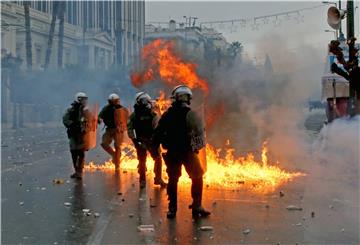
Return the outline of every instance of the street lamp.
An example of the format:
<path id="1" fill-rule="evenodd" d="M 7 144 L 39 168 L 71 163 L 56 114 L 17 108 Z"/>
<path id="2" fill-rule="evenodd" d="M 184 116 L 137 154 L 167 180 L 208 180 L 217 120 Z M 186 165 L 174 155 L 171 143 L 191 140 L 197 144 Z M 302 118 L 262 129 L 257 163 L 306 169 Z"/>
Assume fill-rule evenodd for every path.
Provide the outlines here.
<path id="1" fill-rule="evenodd" d="M 324 30 L 324 31 L 329 33 L 330 32 L 334 33 L 334 40 L 337 40 L 337 32 L 333 30 Z"/>

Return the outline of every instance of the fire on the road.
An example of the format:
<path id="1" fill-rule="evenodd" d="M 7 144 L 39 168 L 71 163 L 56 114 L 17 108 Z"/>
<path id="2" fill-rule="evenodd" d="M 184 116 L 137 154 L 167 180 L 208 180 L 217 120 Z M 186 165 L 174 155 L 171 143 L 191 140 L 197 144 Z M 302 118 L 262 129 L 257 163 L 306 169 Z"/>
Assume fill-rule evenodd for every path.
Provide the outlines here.
<path id="1" fill-rule="evenodd" d="M 288 172 L 282 169 L 276 164 L 269 164 L 267 157 L 267 148 L 265 144 L 263 145 L 261 161 L 256 161 L 253 154 L 249 154 L 245 157 L 240 157 L 236 158 L 234 155 L 234 149 L 227 147 L 227 149 L 217 149 L 208 144 L 206 145 L 207 170 L 204 177 L 204 183 L 212 188 L 220 188 L 229 189 L 246 188 L 258 193 L 268 193 L 273 191 L 281 185 L 298 177 L 306 175 L 300 172 Z M 132 145 L 127 145 L 123 148 L 121 166 L 122 170 L 136 170 L 138 162 L 135 149 Z M 110 160 L 102 164 L 98 164 L 91 162 L 84 167 L 88 171 L 95 171 L 97 170 L 113 172 L 115 169 L 114 165 Z M 186 185 L 192 182 L 185 173 L 179 180 L 180 185 Z M 147 169 L 152 172 L 153 166 L 153 161 L 149 155 L 147 161 Z M 183 174 L 185 171 L 183 168 Z"/>
<path id="2" fill-rule="evenodd" d="M 298 172 L 288 172 L 280 168 L 278 164 L 269 164 L 267 157 L 267 147 L 264 143 L 260 161 L 256 161 L 254 154 L 249 154 L 245 157 L 236 157 L 234 153 L 235 151 L 228 142 L 225 149 L 217 149 L 209 144 L 206 145 L 206 154 L 207 170 L 204 177 L 204 184 L 214 188 L 223 188 L 228 189 L 247 188 L 259 193 L 267 193 L 273 191 L 279 186 L 305 174 Z M 151 81 L 158 80 L 167 85 L 173 86 L 181 84 L 184 84 L 193 89 L 200 89 L 207 98 L 210 92 L 210 87 L 206 80 L 201 78 L 196 72 L 197 64 L 186 61 L 176 52 L 175 42 L 171 41 L 158 39 L 144 46 L 141 53 L 141 57 L 142 65 L 140 71 L 133 71 L 131 79 L 134 86 L 139 87 Z M 225 107 L 221 104 L 214 106 L 208 105 L 205 101 L 200 110 L 208 128 L 217 118 L 224 113 Z M 128 144 L 123 147 L 121 163 L 121 169 L 136 170 L 138 162 L 136 155 L 136 151 L 132 145 Z M 155 108 L 161 115 L 171 104 L 171 100 L 165 96 L 164 92 L 160 90 L 160 95 L 156 102 Z M 115 168 L 111 160 L 99 165 L 91 162 L 84 168 L 89 171 L 99 170 L 106 171 L 114 171 Z M 179 180 L 181 185 L 189 184 L 191 181 L 187 175 L 183 175 Z M 154 165 L 153 161 L 149 155 L 147 161 L 147 169 L 152 170 Z M 166 176 L 166 172 L 162 175 Z"/>

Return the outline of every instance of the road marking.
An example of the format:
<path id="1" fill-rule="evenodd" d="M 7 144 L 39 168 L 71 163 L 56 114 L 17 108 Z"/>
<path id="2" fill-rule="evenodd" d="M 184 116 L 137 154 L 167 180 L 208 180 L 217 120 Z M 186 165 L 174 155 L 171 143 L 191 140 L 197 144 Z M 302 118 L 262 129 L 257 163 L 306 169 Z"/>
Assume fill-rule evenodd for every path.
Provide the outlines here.
<path id="1" fill-rule="evenodd" d="M 111 199 L 110 203 L 107 208 L 105 214 L 100 215 L 100 216 L 93 231 L 88 240 L 87 244 L 90 245 L 96 245 L 101 244 L 104 234 L 111 219 L 114 213 L 115 207 L 119 206 L 120 202 L 118 202 L 118 199 L 123 198 L 123 196 L 129 193 L 131 189 L 130 181 L 128 180 L 124 183 L 128 183 L 127 187 L 123 189 L 126 189 L 126 192 L 122 192 L 123 194 L 122 196 L 118 196 L 117 193 L 113 193 L 116 195 Z"/>

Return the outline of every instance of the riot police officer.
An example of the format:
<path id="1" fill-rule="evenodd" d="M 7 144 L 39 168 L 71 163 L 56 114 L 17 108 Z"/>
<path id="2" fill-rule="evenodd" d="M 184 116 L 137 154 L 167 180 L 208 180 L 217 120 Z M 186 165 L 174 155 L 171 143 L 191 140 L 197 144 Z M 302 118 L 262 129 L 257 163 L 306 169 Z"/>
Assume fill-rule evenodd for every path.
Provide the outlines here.
<path id="1" fill-rule="evenodd" d="M 204 171 L 201 165 L 198 155 L 199 150 L 205 146 L 205 134 L 203 125 L 194 112 L 190 109 L 190 102 L 192 98 L 192 91 L 187 86 L 181 85 L 174 88 L 172 95 L 173 102 L 171 106 L 162 116 L 155 131 L 154 139 L 156 143 L 161 143 L 163 148 L 167 149 L 167 153 L 163 155 L 166 166 L 169 179 L 167 189 L 169 202 L 167 218 L 171 219 L 176 217 L 177 207 L 177 186 L 179 178 L 181 175 L 181 168 L 183 164 L 186 171 L 189 175 L 192 181 L 191 194 L 193 202 L 190 206 L 192 209 L 192 214 L 194 218 L 210 216 L 210 212 L 204 209 L 201 204 L 202 200 L 203 178 Z"/>
<path id="2" fill-rule="evenodd" d="M 86 121 L 86 106 L 88 99 L 87 95 L 83 92 L 79 92 L 75 95 L 75 99 L 70 108 L 68 108 L 63 117 L 63 124 L 67 129 L 67 133 L 69 140 L 70 150 L 73 164 L 75 172 L 69 177 L 82 180 L 82 175 L 85 159 L 85 151 L 87 150 L 85 144 L 85 137 L 86 131 L 85 127 Z"/>
<path id="3" fill-rule="evenodd" d="M 154 145 L 153 138 L 154 130 L 157 125 L 159 118 L 157 114 L 153 109 L 151 97 L 147 93 L 143 92 L 136 93 L 135 99 L 134 112 L 131 114 L 127 125 L 128 135 L 134 143 L 137 152 L 137 156 L 139 161 L 138 168 L 138 172 L 140 176 L 140 187 L 143 188 L 146 186 L 146 164 L 147 152 L 149 152 L 154 161 L 154 175 L 155 173 L 154 184 L 159 185 L 164 188 L 166 185 L 162 178 L 162 164 L 161 151 L 159 145 Z"/>
<path id="4" fill-rule="evenodd" d="M 108 100 L 108 104 L 100 111 L 99 116 L 99 123 L 103 122 L 106 127 L 105 132 L 102 137 L 102 141 L 101 145 L 104 150 L 109 153 L 115 166 L 115 170 L 119 170 L 120 161 L 121 153 L 121 145 L 123 141 L 124 134 L 126 130 L 126 125 L 128 114 L 127 109 L 120 104 L 120 97 L 114 93 L 109 95 Z M 114 141 L 114 149 L 109 145 Z"/>

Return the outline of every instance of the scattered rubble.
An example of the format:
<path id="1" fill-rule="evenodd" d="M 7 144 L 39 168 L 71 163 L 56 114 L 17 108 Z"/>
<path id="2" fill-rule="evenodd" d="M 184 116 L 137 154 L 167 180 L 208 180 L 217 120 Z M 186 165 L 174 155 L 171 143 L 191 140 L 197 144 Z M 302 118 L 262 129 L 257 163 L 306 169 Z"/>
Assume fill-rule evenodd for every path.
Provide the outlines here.
<path id="1" fill-rule="evenodd" d="M 62 179 L 54 179 L 53 182 L 53 184 L 64 184 L 64 180 Z"/>
<path id="2" fill-rule="evenodd" d="M 202 231 L 212 231 L 213 229 L 213 227 L 211 226 L 201 226 L 200 229 Z"/>
<path id="3" fill-rule="evenodd" d="M 286 207 L 287 210 L 292 211 L 301 211 L 304 209 L 302 208 L 294 205 L 290 205 Z"/>
<path id="4" fill-rule="evenodd" d="M 150 224 L 152 225 L 141 225 L 137 227 L 139 228 L 137 228 L 139 232 L 154 232 L 154 225 Z"/>

